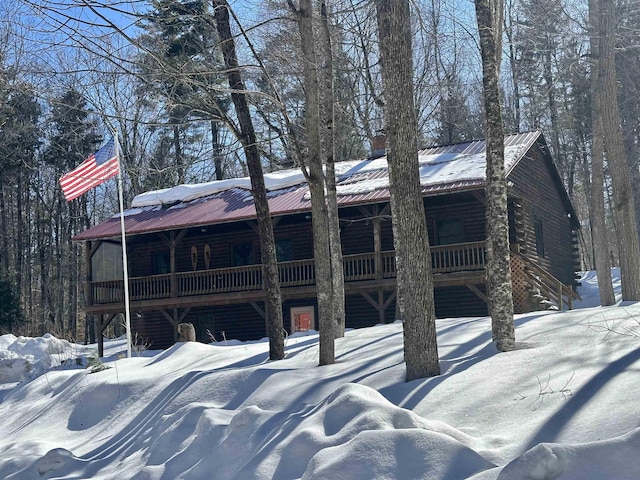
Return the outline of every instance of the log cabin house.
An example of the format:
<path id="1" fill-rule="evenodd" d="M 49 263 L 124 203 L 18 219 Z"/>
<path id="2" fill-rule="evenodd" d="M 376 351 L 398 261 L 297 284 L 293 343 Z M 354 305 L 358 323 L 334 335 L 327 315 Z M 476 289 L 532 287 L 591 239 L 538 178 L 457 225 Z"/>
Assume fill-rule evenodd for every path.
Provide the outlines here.
<path id="1" fill-rule="evenodd" d="M 166 348 L 175 341 L 177 323 L 192 322 L 199 340 L 258 339 L 266 335 L 259 241 L 249 180 L 245 178 L 176 187 L 138 195 L 125 213 L 132 331 L 156 348 Z M 544 307 L 569 308 L 574 297 L 575 272 L 579 267 L 577 240 L 578 220 L 541 131 L 506 136 L 505 143 L 505 164 L 507 175 L 514 306 L 519 314 Z M 419 153 L 421 182 L 432 255 L 436 316 L 486 316 L 485 261 L 485 141 L 474 142 L 427 148 Z M 386 159 L 382 157 L 336 163 L 336 173 L 345 279 L 347 327 L 360 327 L 396 320 L 396 276 Z M 317 328 L 312 234 L 308 188 L 299 169 L 266 174 L 279 264 L 285 328 L 291 332 Z M 74 240 L 85 244 L 88 269 L 86 295 L 86 313 L 95 317 L 98 332 L 102 332 L 116 315 L 124 312 L 120 224 L 118 215 L 75 236 Z"/>

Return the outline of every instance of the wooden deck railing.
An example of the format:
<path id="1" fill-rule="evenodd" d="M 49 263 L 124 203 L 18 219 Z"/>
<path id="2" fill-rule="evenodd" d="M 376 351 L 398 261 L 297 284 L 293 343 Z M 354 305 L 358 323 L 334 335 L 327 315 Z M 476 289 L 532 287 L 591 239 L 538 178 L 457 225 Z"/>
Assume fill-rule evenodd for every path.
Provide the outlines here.
<path id="1" fill-rule="evenodd" d="M 176 286 L 175 293 L 178 297 L 258 290 L 262 289 L 262 265 L 245 266 L 175 273 Z M 483 269 L 485 265 L 484 242 L 468 243 L 432 247 L 431 251 L 434 273 L 443 273 Z M 345 255 L 343 259 L 345 282 L 363 281 L 392 278 L 396 277 L 395 251 L 386 251 L 378 254 L 372 253 Z M 131 301 L 163 298 L 170 298 L 172 294 L 172 274 L 130 278 L 130 297 Z M 314 259 L 296 260 L 278 263 L 281 287 L 289 287 L 306 286 L 315 284 Z M 123 280 L 91 282 L 92 303 L 96 305 L 123 302 Z M 376 271 L 376 264 L 380 264 L 381 272 Z"/>
<path id="2" fill-rule="evenodd" d="M 470 242 L 465 243 L 431 247 L 432 261 L 432 273 L 446 273 L 484 269 L 486 264 L 486 257 L 485 242 Z"/>

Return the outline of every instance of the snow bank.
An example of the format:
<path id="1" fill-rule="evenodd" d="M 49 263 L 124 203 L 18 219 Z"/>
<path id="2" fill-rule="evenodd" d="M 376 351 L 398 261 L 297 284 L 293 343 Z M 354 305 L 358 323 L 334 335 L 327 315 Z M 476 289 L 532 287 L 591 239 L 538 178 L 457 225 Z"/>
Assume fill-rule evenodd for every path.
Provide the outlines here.
<path id="1" fill-rule="evenodd" d="M 252 406 L 234 412 L 211 408 L 201 403 L 191 405 L 165 418 L 157 428 L 149 447 L 150 465 L 133 478 L 209 478 L 213 471 L 216 479 L 265 478 L 342 479 L 367 478 L 421 478 L 420 472 L 429 472 L 429 478 L 444 478 L 448 475 L 458 475 L 460 479 L 494 466 L 473 450 L 474 439 L 442 422 L 429 421 L 392 404 L 376 391 L 362 385 L 348 384 L 341 387 L 319 404 L 306 407 L 289 415 Z M 450 461 L 453 455 L 461 462 L 452 468 Z M 195 432 L 189 439 L 184 439 L 184 430 Z M 177 454 L 171 446 L 179 446 Z M 184 471 L 185 464 L 193 467 Z M 400 477 L 394 476 L 398 472 L 404 472 Z"/>
<path id="2" fill-rule="evenodd" d="M 106 342 L 108 369 L 97 373 L 64 365 L 60 351 L 81 352 L 86 347 L 69 345 L 48 335 L 39 339 L 0 337 L 4 360 L 29 359 L 58 367 L 39 377 L 0 385 L 0 478 L 17 480 L 41 478 L 111 480 L 115 478 L 143 480 L 245 480 L 339 479 L 504 480 L 637 480 L 640 476 L 640 417 L 638 413 L 640 354 L 640 304 L 626 303 L 611 307 L 593 307 L 567 312 L 539 312 L 516 316 L 517 351 L 498 354 L 491 340 L 490 318 L 439 319 L 437 329 L 442 375 L 405 383 L 401 322 L 352 330 L 336 341 L 336 364 L 318 367 L 318 333 L 287 337 L 285 360 L 269 362 L 267 341 L 206 345 L 193 342 L 177 344 L 162 352 L 146 352 L 149 356 L 120 359 L 113 354 L 123 349 L 123 339 Z M 585 275 L 580 292 L 586 305 L 591 301 L 593 276 Z M 16 367 L 0 369 L 8 377 Z"/>
<path id="3" fill-rule="evenodd" d="M 0 336 L 0 384 L 20 381 L 34 378 L 55 367 L 64 366 L 68 368 L 75 367 L 81 368 L 87 365 L 87 356 L 97 354 L 95 347 L 88 347 L 60 339 L 48 333 L 41 337 L 34 338 L 21 336 L 6 335 Z"/>
<path id="4" fill-rule="evenodd" d="M 539 444 L 515 459 L 503 468 L 499 475 L 497 480 L 554 480 L 560 478 L 564 480 L 601 480 L 605 479 L 626 480 L 635 480 L 640 479 L 640 462 L 629 462 L 629 458 L 636 458 L 640 449 L 640 428 L 623 435 L 605 440 L 581 444 L 557 444 L 545 443 Z"/>

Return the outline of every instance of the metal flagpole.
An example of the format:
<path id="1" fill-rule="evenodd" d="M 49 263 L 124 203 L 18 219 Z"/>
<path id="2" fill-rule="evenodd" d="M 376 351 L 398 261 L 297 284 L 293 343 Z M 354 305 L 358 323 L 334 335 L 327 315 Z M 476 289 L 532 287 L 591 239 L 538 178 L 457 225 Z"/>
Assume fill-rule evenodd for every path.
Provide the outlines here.
<path id="1" fill-rule="evenodd" d="M 125 322 L 127 338 L 127 357 L 131 359 L 131 350 L 132 346 L 130 313 L 129 296 L 127 249 L 126 242 L 125 228 L 122 173 L 122 164 L 120 156 L 120 147 L 116 131 L 114 131 L 114 141 L 119 165 L 118 172 L 118 189 L 119 197 L 120 217 L 122 244 L 123 278 L 124 276 L 124 294 L 125 316 Z"/>

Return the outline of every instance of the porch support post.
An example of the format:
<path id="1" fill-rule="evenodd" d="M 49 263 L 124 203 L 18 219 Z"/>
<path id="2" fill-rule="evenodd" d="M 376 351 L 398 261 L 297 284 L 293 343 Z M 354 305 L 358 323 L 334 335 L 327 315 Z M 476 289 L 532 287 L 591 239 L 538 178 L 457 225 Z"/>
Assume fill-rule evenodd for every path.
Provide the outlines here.
<path id="1" fill-rule="evenodd" d="M 172 298 L 176 298 L 178 295 L 178 287 L 176 275 L 177 271 L 176 266 L 176 247 L 182 240 L 188 231 L 184 228 L 176 235 L 175 231 L 171 231 L 168 238 L 163 234 L 160 235 L 161 239 L 169 246 L 170 252 L 170 280 L 171 284 L 170 289 Z"/>
<path id="2" fill-rule="evenodd" d="M 104 356 L 104 341 L 102 333 L 104 329 L 103 326 L 103 315 L 99 315 L 96 320 L 98 324 L 96 329 L 97 333 L 98 353 L 98 357 L 100 358 Z"/>
<path id="3" fill-rule="evenodd" d="M 385 310 L 396 297 L 396 291 L 393 291 L 389 297 L 385 302 L 384 297 L 384 290 L 377 290 L 377 301 L 370 295 L 366 292 L 362 292 L 361 295 L 375 308 L 379 315 L 379 323 L 385 323 L 386 320 L 385 315 Z"/>
<path id="4" fill-rule="evenodd" d="M 378 216 L 379 212 L 379 208 L 377 204 L 374 207 L 373 227 L 374 247 L 374 255 L 375 277 L 378 280 L 383 279 L 382 247 L 381 234 L 381 218 Z"/>
<path id="5" fill-rule="evenodd" d="M 178 337 L 177 327 L 178 325 L 178 309 L 174 307 L 173 312 L 173 319 L 172 323 L 174 326 L 174 341 L 177 341 Z"/>
<path id="6" fill-rule="evenodd" d="M 174 307 L 173 311 L 173 315 L 169 314 L 166 310 L 162 309 L 160 311 L 163 315 L 171 324 L 174 328 L 173 327 L 174 337 L 174 342 L 177 341 L 178 335 L 177 330 L 178 322 L 177 317 L 178 319 L 178 309 Z"/>
<path id="7" fill-rule="evenodd" d="M 174 341 L 177 341 L 178 335 L 177 328 L 179 324 L 183 322 L 183 321 L 191 310 L 191 307 L 187 307 L 180 315 L 178 308 L 174 308 L 172 314 L 168 313 L 166 310 L 162 309 L 159 310 L 162 314 L 171 324 L 174 328 Z"/>
<path id="8" fill-rule="evenodd" d="M 99 328 L 97 329 L 98 343 L 98 357 L 104 357 L 104 342 L 103 333 L 104 331 L 112 321 L 116 314 L 112 314 L 106 317 L 106 321 L 103 321 L 103 315 L 99 315 Z"/>
<path id="9" fill-rule="evenodd" d="M 102 241 L 98 241 L 94 242 L 89 241 L 85 243 L 85 263 L 86 267 L 85 286 L 85 293 L 86 305 L 93 305 L 93 300 L 91 281 L 92 283 L 92 264 L 91 260 L 93 255 L 98 249 L 102 243 Z"/>
<path id="10" fill-rule="evenodd" d="M 561 312 L 563 308 L 563 286 L 562 282 L 558 282 L 557 287 L 558 303 L 558 307 Z"/>
<path id="11" fill-rule="evenodd" d="M 178 292 L 176 277 L 176 260 L 175 251 L 176 249 L 175 232 L 171 230 L 170 235 L 170 262 L 171 284 L 171 297 L 176 299 Z"/>

